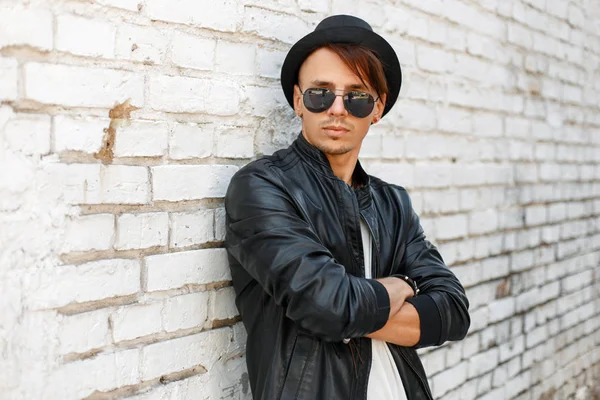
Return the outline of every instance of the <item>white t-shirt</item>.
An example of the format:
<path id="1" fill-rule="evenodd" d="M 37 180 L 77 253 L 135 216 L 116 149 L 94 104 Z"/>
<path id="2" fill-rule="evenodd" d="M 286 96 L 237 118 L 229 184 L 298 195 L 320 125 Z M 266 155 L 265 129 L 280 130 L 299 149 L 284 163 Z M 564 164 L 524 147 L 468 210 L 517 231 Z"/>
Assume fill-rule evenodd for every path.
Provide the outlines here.
<path id="1" fill-rule="evenodd" d="M 395 362 L 386 342 L 380 340 L 372 339 L 372 361 L 367 390 L 367 400 L 407 400 L 406 393 Z M 365 277 L 369 279 L 372 278 L 372 270 L 371 266 L 372 254 L 372 238 L 368 227 L 365 222 L 361 218 L 361 233 L 363 245 L 365 265 Z"/>

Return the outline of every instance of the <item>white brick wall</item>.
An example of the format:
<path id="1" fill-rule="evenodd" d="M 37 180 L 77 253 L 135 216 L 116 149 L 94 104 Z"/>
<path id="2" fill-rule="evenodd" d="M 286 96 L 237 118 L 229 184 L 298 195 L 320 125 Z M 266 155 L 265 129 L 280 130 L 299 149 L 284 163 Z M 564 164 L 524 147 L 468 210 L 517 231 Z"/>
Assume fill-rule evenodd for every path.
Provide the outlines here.
<path id="1" fill-rule="evenodd" d="M 0 235 L 0 371 L 0 397 L 10 399 L 77 399 L 108 391 L 113 398 L 151 399 L 250 398 L 244 354 L 246 335 L 237 310 L 223 243 L 225 216 L 222 199 L 233 174 L 250 159 L 288 145 L 299 130 L 299 120 L 288 107 L 279 86 L 280 67 L 290 46 L 330 13 L 354 13 L 368 20 L 395 47 L 403 67 L 403 86 L 397 106 L 367 135 L 361 153 L 367 172 L 408 188 L 426 233 L 467 288 L 473 322 L 466 340 L 422 352 L 435 399 L 591 399 L 600 379 L 600 304 L 597 299 L 600 275 L 600 116 L 599 97 L 600 36 L 594 26 L 600 18 L 600 8 L 594 2 L 553 0 L 484 1 L 230 0 L 216 2 L 207 0 L 96 0 L 89 2 L 0 2 Z"/>

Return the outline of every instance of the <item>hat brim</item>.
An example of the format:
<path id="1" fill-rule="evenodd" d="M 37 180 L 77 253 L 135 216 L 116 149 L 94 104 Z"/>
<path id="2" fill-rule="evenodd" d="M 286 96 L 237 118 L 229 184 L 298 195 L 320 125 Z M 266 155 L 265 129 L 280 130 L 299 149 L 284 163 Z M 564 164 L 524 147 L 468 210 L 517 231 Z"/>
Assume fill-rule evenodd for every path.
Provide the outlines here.
<path id="1" fill-rule="evenodd" d="M 389 43 L 375 32 L 363 28 L 350 26 L 344 26 L 324 29 L 310 33 L 298 41 L 289 51 L 282 66 L 281 75 L 281 84 L 286 98 L 291 107 L 294 108 L 294 86 L 298 80 L 298 75 L 301 65 L 310 54 L 318 48 L 330 43 L 343 43 L 361 45 L 366 47 L 373 51 L 382 62 L 388 86 L 388 91 L 385 108 L 382 116 L 386 115 L 395 103 L 399 95 L 402 79 L 401 68 L 397 55 Z"/>

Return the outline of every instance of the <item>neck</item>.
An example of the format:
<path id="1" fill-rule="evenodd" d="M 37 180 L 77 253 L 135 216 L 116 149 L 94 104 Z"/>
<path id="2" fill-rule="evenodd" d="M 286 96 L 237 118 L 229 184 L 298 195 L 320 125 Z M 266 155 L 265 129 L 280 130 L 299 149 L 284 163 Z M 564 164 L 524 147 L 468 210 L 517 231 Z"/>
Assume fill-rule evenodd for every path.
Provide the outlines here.
<path id="1" fill-rule="evenodd" d="M 336 176 L 348 184 L 352 184 L 352 177 L 358 158 L 359 149 L 355 149 L 347 153 L 338 155 L 334 155 L 326 154 L 328 160 L 335 176 Z"/>

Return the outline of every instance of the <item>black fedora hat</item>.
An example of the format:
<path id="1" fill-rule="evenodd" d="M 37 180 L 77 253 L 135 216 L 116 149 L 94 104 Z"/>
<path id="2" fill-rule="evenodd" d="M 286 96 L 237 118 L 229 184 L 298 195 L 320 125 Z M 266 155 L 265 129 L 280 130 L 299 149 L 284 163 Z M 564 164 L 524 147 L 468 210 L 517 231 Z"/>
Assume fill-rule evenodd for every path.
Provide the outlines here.
<path id="1" fill-rule="evenodd" d="M 305 36 L 292 46 L 283 63 L 281 73 L 281 84 L 288 103 L 293 107 L 293 96 L 294 86 L 298 81 L 299 69 L 306 58 L 315 50 L 329 43 L 342 43 L 362 45 L 373 51 L 382 62 L 389 90 L 384 111 L 382 116 L 386 115 L 398 98 L 402 79 L 400 63 L 395 52 L 389 43 L 379 35 L 375 33 L 370 25 L 362 19 L 348 15 L 334 15 L 325 19 L 318 24 L 314 31 Z"/>

